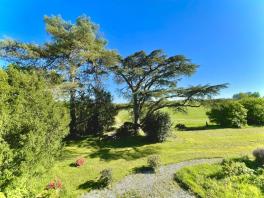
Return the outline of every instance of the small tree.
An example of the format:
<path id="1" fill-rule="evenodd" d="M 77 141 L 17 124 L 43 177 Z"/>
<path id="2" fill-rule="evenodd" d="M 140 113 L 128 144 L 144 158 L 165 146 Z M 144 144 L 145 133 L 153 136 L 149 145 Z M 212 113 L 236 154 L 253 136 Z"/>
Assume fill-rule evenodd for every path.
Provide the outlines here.
<path id="1" fill-rule="evenodd" d="M 227 102 L 222 102 L 219 104 L 215 104 L 209 112 L 207 112 L 207 114 L 211 122 L 214 122 L 224 127 L 235 127 L 239 128 L 247 124 L 247 120 L 246 119 L 247 115 L 247 111 L 239 102 L 229 101 L 225 101 Z"/>
<path id="2" fill-rule="evenodd" d="M 207 85 L 201 86 L 195 86 L 187 88 L 177 87 L 177 84 L 183 76 L 191 76 L 196 71 L 197 65 L 193 64 L 190 60 L 181 55 L 179 55 L 168 57 L 160 50 L 156 50 L 147 55 L 144 51 L 137 52 L 121 60 L 121 63 L 111 68 L 115 75 L 118 83 L 126 84 L 122 90 L 121 90 L 124 96 L 130 100 L 133 110 L 133 114 L 135 130 L 137 131 L 148 115 L 152 114 L 156 111 L 165 107 L 172 107 L 177 110 L 183 110 L 183 108 L 188 106 L 195 107 L 199 106 L 199 100 L 200 100 L 218 93 L 220 89 L 225 88 L 226 84 L 211 86 Z"/>

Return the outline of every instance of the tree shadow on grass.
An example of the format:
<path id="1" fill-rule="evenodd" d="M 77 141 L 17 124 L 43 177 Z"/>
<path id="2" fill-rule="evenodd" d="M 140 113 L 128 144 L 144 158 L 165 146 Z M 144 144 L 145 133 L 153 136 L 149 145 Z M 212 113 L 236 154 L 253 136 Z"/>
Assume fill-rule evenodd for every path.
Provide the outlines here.
<path id="1" fill-rule="evenodd" d="M 130 160 L 134 160 L 140 158 L 145 157 L 152 154 L 156 154 L 158 152 L 158 148 L 150 146 L 148 147 L 141 147 L 150 144 L 144 136 L 138 136 L 119 139 L 103 138 L 90 136 L 85 138 L 81 138 L 77 140 L 73 140 L 66 143 L 69 147 L 91 148 L 92 153 L 87 155 L 92 158 L 99 158 L 102 160 L 108 161 L 121 159 Z M 66 151 L 65 158 L 69 158 L 76 157 L 80 155 L 80 153 L 76 154 L 70 151 Z"/>
<path id="2" fill-rule="evenodd" d="M 206 126 L 207 125 L 203 126 L 190 127 L 186 127 L 183 129 L 178 130 L 180 131 L 191 131 L 206 130 L 212 130 L 217 129 L 221 129 L 225 128 L 220 126 L 221 125 L 208 125 Z"/>
<path id="3" fill-rule="evenodd" d="M 92 180 L 91 180 L 84 182 L 85 183 L 79 185 L 78 188 L 79 189 L 84 189 L 82 190 L 91 189 L 100 189 L 102 186 L 100 182 Z"/>
<path id="4" fill-rule="evenodd" d="M 157 154 L 158 152 L 158 150 L 154 148 L 147 148 L 141 149 L 136 147 L 132 147 L 132 148 L 125 150 L 117 150 L 117 151 L 110 148 L 101 148 L 89 155 L 91 158 L 95 158 L 98 157 L 103 160 L 108 161 L 113 160 L 124 159 L 128 161 L 137 159 L 148 156 L 148 155 Z"/>
<path id="5" fill-rule="evenodd" d="M 136 167 L 132 169 L 132 172 L 135 173 L 150 174 L 152 174 L 156 172 L 153 170 L 154 169 L 148 166 L 142 166 L 140 167 Z"/>

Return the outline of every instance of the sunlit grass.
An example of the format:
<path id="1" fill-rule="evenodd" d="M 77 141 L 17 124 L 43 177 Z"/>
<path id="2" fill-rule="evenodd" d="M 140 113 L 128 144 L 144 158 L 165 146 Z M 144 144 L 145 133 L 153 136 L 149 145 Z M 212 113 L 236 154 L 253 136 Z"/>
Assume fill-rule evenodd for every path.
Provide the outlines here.
<path id="1" fill-rule="evenodd" d="M 244 155 L 250 155 L 252 150 L 263 145 L 264 141 L 264 128 L 248 128 L 240 129 L 220 129 L 196 131 L 186 131 L 180 132 L 174 131 L 172 137 L 167 141 L 163 143 L 151 144 L 147 144 L 142 137 L 133 138 L 116 142 L 98 144 L 98 139 L 92 137 L 77 141 L 69 142 L 65 148 L 61 157 L 49 173 L 33 182 L 33 185 L 37 185 L 42 190 L 50 180 L 54 178 L 60 178 L 63 182 L 65 191 L 63 197 L 76 197 L 92 189 L 88 186 L 84 187 L 81 185 L 90 180 L 96 180 L 101 170 L 107 168 L 112 168 L 115 182 L 127 175 L 132 173 L 133 168 L 145 165 L 147 156 L 154 154 L 160 155 L 163 164 L 174 163 L 187 160 L 201 158 L 228 157 Z M 189 114 L 191 126 L 199 126 L 204 125 L 206 118 L 204 109 L 198 109 Z M 70 166 L 78 157 L 85 157 L 87 163 L 82 167 L 78 168 Z M 181 116 L 170 111 L 174 121 L 180 119 L 188 124 L 188 118 L 186 114 Z M 127 118 L 128 113 L 124 111 L 118 114 L 120 123 Z"/>

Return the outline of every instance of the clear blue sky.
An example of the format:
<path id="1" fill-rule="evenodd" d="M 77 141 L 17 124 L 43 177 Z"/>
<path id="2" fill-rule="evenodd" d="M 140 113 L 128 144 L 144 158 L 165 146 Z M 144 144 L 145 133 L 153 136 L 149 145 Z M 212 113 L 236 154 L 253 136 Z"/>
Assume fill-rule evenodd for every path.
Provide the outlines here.
<path id="1" fill-rule="evenodd" d="M 139 50 L 144 50 L 148 52 L 155 49 L 162 49 L 170 55 L 181 54 L 185 55 L 201 66 L 198 71 L 192 78 L 182 80 L 182 85 L 230 83 L 229 88 L 222 91 L 220 97 L 230 97 L 235 93 L 243 91 L 258 91 L 264 96 L 264 0 L 258 0 L 137 0 L 47 0 L 43 1 L 29 0 L 0 0 L 0 38 L 10 37 L 24 41 L 31 41 L 39 43 L 46 41 L 48 37 L 44 27 L 43 15 L 61 15 L 64 19 L 73 21 L 80 15 L 84 14 L 91 17 L 94 22 L 100 25 L 103 34 L 109 42 L 109 48 L 117 49 L 121 55 L 125 56 Z M 111 82 L 111 91 L 115 92 L 116 86 Z M 115 101 L 119 101 L 117 95 Z"/>

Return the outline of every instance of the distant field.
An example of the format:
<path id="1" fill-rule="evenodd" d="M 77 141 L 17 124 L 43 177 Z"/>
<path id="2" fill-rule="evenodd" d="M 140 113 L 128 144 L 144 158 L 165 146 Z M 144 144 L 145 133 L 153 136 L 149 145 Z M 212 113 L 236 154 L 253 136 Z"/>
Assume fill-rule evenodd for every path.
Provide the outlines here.
<path id="1" fill-rule="evenodd" d="M 92 185 L 89 185 L 90 181 L 97 179 L 101 170 L 105 168 L 113 168 L 114 181 L 117 181 L 126 175 L 132 173 L 132 169 L 146 164 L 146 156 L 153 154 L 157 154 L 161 156 L 163 164 L 173 163 L 191 159 L 221 157 L 229 157 L 245 155 L 250 155 L 253 149 L 263 146 L 264 140 L 264 128 L 245 128 L 243 129 L 221 129 L 197 131 L 174 132 L 172 137 L 166 143 L 147 144 L 140 138 L 124 140 L 120 142 L 104 143 L 98 144 L 94 138 L 88 138 L 81 141 L 72 142 L 67 145 L 60 160 L 56 164 L 54 168 L 46 175 L 32 182 L 31 184 L 37 186 L 40 190 L 44 188 L 49 181 L 55 178 L 60 178 L 63 182 L 65 192 L 63 197 L 75 197 L 92 189 Z M 85 166 L 80 168 L 72 167 L 71 163 L 81 156 L 85 157 L 87 162 Z"/>
<path id="2" fill-rule="evenodd" d="M 166 108 L 164 111 L 168 112 L 170 115 L 174 126 L 179 123 L 184 124 L 189 127 L 205 126 L 204 125 L 206 124 L 206 120 L 209 124 L 209 121 L 206 115 L 206 111 L 209 110 L 204 107 L 200 107 L 198 108 L 189 108 L 187 109 L 187 113 L 176 112 L 172 109 L 170 109 Z M 127 121 L 131 120 L 131 112 L 130 114 L 128 110 L 121 110 L 118 114 L 116 118 L 116 125 L 119 126 L 124 122 L 122 121 Z"/>

